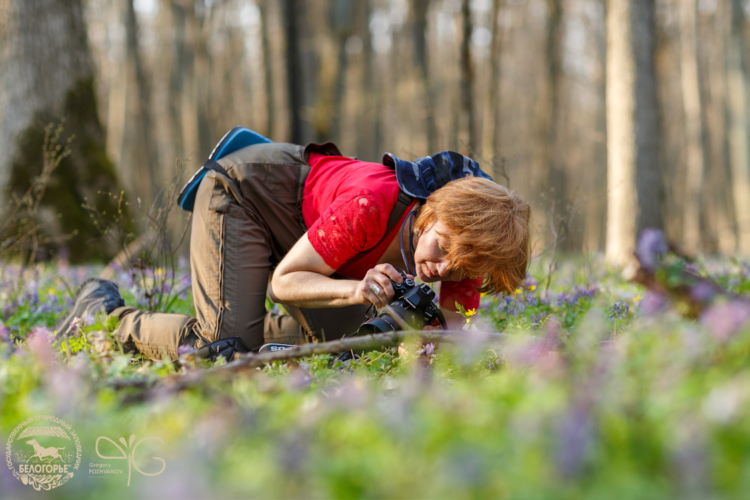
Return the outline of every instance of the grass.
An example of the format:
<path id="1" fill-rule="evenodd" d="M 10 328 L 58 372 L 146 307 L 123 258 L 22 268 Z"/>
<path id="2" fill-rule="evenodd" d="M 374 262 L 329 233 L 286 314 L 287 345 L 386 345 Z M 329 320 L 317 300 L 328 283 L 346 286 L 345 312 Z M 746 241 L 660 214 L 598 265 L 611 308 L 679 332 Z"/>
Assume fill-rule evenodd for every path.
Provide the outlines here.
<path id="1" fill-rule="evenodd" d="M 209 365 L 186 354 L 177 361 L 147 361 L 121 351 L 110 335 L 116 325 L 102 317 L 84 318 L 76 336 L 63 343 L 48 334 L 72 298 L 70 291 L 98 269 L 59 264 L 20 269 L 7 264 L 2 271 L 0 350 L 0 434 L 3 444 L 15 427 L 29 416 L 51 414 L 71 424 L 81 439 L 82 464 L 67 483 L 44 493 L 44 498 L 538 498 L 746 498 L 750 493 L 750 331 L 741 320 L 727 326 L 708 313 L 692 321 L 638 286 L 627 282 L 595 256 L 565 258 L 557 270 L 549 293 L 542 292 L 545 266 L 537 262 L 523 288 L 511 297 L 484 297 L 478 311 L 467 319 L 467 343 L 440 346 L 430 356 L 412 344 L 405 357 L 392 350 L 367 353 L 358 360 L 342 363 L 325 356 L 272 365 L 224 379 L 211 377 L 179 393 L 161 385 L 146 393 L 133 389 L 114 389 L 108 384 L 119 379 L 162 376 L 204 369 Z M 739 261 L 701 261 L 698 271 L 741 293 L 750 289 L 750 266 Z M 128 439 L 159 438 L 141 443 L 131 461 L 98 458 L 95 444 L 99 436 Z M 0 470 L 2 498 L 32 498 L 33 488 L 20 482 L 4 463 Z M 125 272 L 117 278 L 129 305 L 143 298 Z M 193 313 L 189 292 L 169 302 L 170 312 Z M 511 334 L 501 345 L 480 343 L 480 331 L 499 331 Z M 97 475 L 89 464 L 108 464 L 122 474 Z M 120 454 L 114 445 L 100 440 L 99 452 L 107 457 Z M 186 270 L 183 264 L 176 281 L 184 283 Z"/>

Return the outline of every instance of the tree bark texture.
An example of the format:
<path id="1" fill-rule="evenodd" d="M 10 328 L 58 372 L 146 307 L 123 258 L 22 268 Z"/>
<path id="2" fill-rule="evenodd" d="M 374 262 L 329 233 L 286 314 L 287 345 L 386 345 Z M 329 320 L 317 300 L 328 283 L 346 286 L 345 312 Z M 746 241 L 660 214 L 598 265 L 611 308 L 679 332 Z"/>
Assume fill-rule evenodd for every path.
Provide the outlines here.
<path id="1" fill-rule="evenodd" d="M 419 71 L 420 84 L 421 84 L 425 108 L 425 119 L 428 155 L 437 152 L 439 141 L 435 113 L 434 92 L 430 77 L 428 60 L 427 43 L 428 17 L 430 4 L 430 0 L 412 0 L 410 10 L 412 17 L 412 31 L 414 47 L 414 55 Z"/>
<path id="2" fill-rule="evenodd" d="M 4 198 L 8 191 L 24 193 L 33 177 L 41 173 L 43 161 L 44 128 L 48 123 L 66 119 L 63 142 L 73 134 L 72 154 L 64 159 L 50 180 L 42 206 L 54 215 L 52 222 L 43 229 L 47 236 L 62 236 L 77 231 L 78 235 L 65 243 L 74 262 L 102 256 L 102 251 L 90 243 L 98 234 L 88 213 L 80 206 L 85 202 L 111 214 L 115 211 L 108 193 L 119 191 L 114 169 L 106 154 L 104 133 L 99 120 L 94 85 L 94 73 L 81 0 L 0 0 L 0 130 L 0 185 Z M 53 250 L 59 245 L 51 244 Z"/>
<path id="3" fill-rule="evenodd" d="M 129 175 L 126 179 L 132 192 L 149 204 L 160 185 L 158 174 L 159 157 L 155 140 L 152 116 L 151 79 L 147 76 L 144 63 L 139 45 L 139 28 L 133 0 L 125 0 L 126 49 L 126 77 L 130 83 L 128 87 L 134 91 L 130 96 L 133 102 L 137 121 L 129 123 L 132 155 L 130 157 Z"/>
<path id="4" fill-rule="evenodd" d="M 490 24 L 491 28 L 490 68 L 490 74 L 488 90 L 489 122 L 486 132 L 488 151 L 497 160 L 502 153 L 501 148 L 501 78 L 502 34 L 499 28 L 499 16 L 503 7 L 504 0 L 493 0 L 492 3 Z M 494 179 L 496 172 L 490 172 Z"/>
<path id="5" fill-rule="evenodd" d="M 58 115 L 62 113 L 67 92 L 79 82 L 92 78 L 93 74 L 87 42 L 81 0 L 32 0 L 26 1 L 0 0 L 0 114 L 0 185 L 6 186 L 10 177 L 10 163 L 18 153 L 19 134 L 32 124 L 36 115 L 40 113 Z"/>
<path id="6" fill-rule="evenodd" d="M 542 135 L 539 146 L 544 158 L 542 165 L 544 169 L 544 174 L 549 184 L 549 193 L 550 201 L 554 203 L 554 211 L 551 215 L 550 224 L 556 224 L 556 218 L 566 216 L 562 212 L 566 207 L 565 192 L 565 156 L 560 135 L 561 129 L 561 88 L 563 73 L 563 46 L 564 42 L 563 9 L 563 0 L 548 0 L 547 38 L 546 43 L 546 58 L 547 68 L 546 89 L 544 93 L 544 108 L 542 113 L 541 128 Z"/>
<path id="7" fill-rule="evenodd" d="M 706 129 L 708 133 L 707 164 L 706 174 L 709 187 L 709 203 L 703 205 L 707 207 L 707 229 L 711 230 L 716 241 L 718 251 L 725 254 L 735 253 L 737 246 L 737 239 L 732 192 L 731 174 L 729 169 L 728 138 L 727 104 L 726 39 L 725 32 L 727 25 L 727 9 L 725 4 L 706 20 L 705 25 L 709 32 L 707 37 L 715 41 L 703 55 L 705 62 L 704 67 L 708 82 L 708 89 L 706 103 Z"/>
<path id="8" fill-rule="evenodd" d="M 701 228 L 705 226 L 702 222 L 704 212 L 703 207 L 704 167 L 705 162 L 704 151 L 704 138 L 702 122 L 702 104 L 698 65 L 697 24 L 697 0 L 682 0 L 680 7 L 680 22 L 681 82 L 685 123 L 686 148 L 685 153 L 685 191 L 683 229 L 683 244 L 686 251 L 694 253 L 699 249 L 701 242 Z"/>
<path id="9" fill-rule="evenodd" d="M 380 94 L 378 83 L 377 59 L 372 44 L 372 39 L 369 22 L 372 11 L 370 0 L 361 0 L 357 5 L 358 31 L 363 43 L 361 63 L 361 81 L 359 114 L 362 118 L 357 125 L 357 149 L 360 153 L 360 159 L 376 162 L 380 160 L 383 138 L 383 122 L 379 119 L 380 107 Z"/>
<path id="10" fill-rule="evenodd" d="M 471 51 L 471 42 L 473 30 L 473 24 L 471 15 L 470 0 L 462 0 L 461 9 L 462 30 L 460 50 L 461 85 L 460 94 L 460 117 L 461 129 L 466 131 L 466 147 L 468 156 L 474 156 L 477 151 L 477 136 L 473 97 L 474 73 Z"/>
<path id="11" fill-rule="evenodd" d="M 304 126 L 302 116 L 304 101 L 304 92 L 303 69 L 299 47 L 300 23 L 299 14 L 300 0 L 284 0 L 284 25 L 286 48 L 286 65 L 290 131 L 288 140 L 292 143 L 299 144 L 303 142 L 303 130 Z"/>
<path id="12" fill-rule="evenodd" d="M 260 9 L 261 36 L 262 52 L 264 67 L 264 77 L 266 97 L 266 128 L 265 135 L 269 138 L 273 137 L 275 122 L 273 69 L 269 28 L 270 20 L 270 8 L 271 0 L 260 0 L 258 5 Z"/>
<path id="13" fill-rule="evenodd" d="M 335 73 L 333 84 L 332 100 L 330 114 L 330 125 L 329 138 L 341 144 L 342 140 L 342 123 L 344 111 L 344 98 L 346 91 L 345 83 L 349 67 L 349 60 L 346 48 L 347 42 L 354 33 L 356 13 L 354 4 L 348 0 L 331 0 L 329 8 L 329 16 L 337 57 Z"/>
<path id="14" fill-rule="evenodd" d="M 610 263 L 624 264 L 634 251 L 637 236 L 644 227 L 662 227 L 661 202 L 661 182 L 659 170 L 659 135 L 654 58 L 654 24 L 655 6 L 653 0 L 609 0 L 607 7 L 607 80 L 608 214 L 606 257 Z"/>
<path id="15" fill-rule="evenodd" d="M 734 205 L 738 238 L 738 250 L 744 254 L 750 254 L 750 161 L 748 135 L 748 78 L 745 56 L 744 14 L 741 0 L 731 0 L 731 23 L 727 51 L 727 99 L 729 154 L 731 169 Z"/>
<path id="16" fill-rule="evenodd" d="M 170 47 L 170 60 L 168 80 L 168 97 L 167 108 L 169 137 L 172 144 L 172 157 L 185 159 L 187 155 L 182 115 L 183 110 L 181 105 L 189 72 L 192 67 L 192 57 L 191 50 L 186 43 L 187 22 L 185 9 L 180 3 L 173 0 L 166 0 L 165 10 L 169 9 L 169 27 L 174 40 Z M 200 159 L 195 159 L 193 163 L 197 163 Z"/>

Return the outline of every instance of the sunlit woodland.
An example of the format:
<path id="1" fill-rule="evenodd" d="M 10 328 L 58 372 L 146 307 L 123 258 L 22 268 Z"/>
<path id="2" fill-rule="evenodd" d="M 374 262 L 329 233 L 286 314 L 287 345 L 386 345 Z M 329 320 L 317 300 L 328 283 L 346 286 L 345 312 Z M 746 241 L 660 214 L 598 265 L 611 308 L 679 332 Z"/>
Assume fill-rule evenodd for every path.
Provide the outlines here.
<path id="1" fill-rule="evenodd" d="M 618 1 L 608 9 L 602 0 L 422 0 L 194 1 L 138 0 L 118 2 L 103 0 L 18 4 L 9 0 L 2 5 L 5 18 L 2 54 L 0 172 L 20 192 L 28 183 L 29 159 L 42 153 L 28 135 L 30 126 L 71 114 L 66 134 L 84 126 L 98 152 L 94 163 L 75 145 L 69 168 L 103 170 L 112 178 L 101 187 L 147 204 L 174 179 L 177 161 L 187 162 L 186 171 L 195 171 L 225 132 L 240 124 L 275 140 L 297 143 L 335 141 L 345 155 L 378 162 L 385 151 L 413 159 L 447 149 L 469 154 L 532 204 L 537 228 L 536 252 L 543 253 L 555 237 L 549 227 L 565 220 L 564 250 L 628 255 L 615 247 L 632 247 L 637 231 L 648 226 L 663 227 L 670 241 L 692 256 L 697 252 L 730 254 L 750 250 L 750 230 L 742 215 L 748 211 L 747 69 L 746 12 L 741 0 L 657 1 L 634 10 L 631 24 Z M 67 211 L 79 213 L 81 199 L 97 192 L 72 180 L 75 197 Z M 48 230 L 58 236 L 69 233 L 73 225 L 47 220 Z M 639 56 L 623 59 L 630 31 Z M 45 199 L 52 207 L 48 220 L 65 205 L 62 199 Z M 638 213 L 636 221 L 619 220 L 616 212 Z M 99 255 L 73 243 L 88 259 Z M 623 140 L 636 143 L 637 150 L 619 147 Z M 96 233 L 88 226 L 78 230 L 90 238 Z M 87 110 L 81 117 L 65 107 Z"/>
<path id="2" fill-rule="evenodd" d="M 34 415 L 54 415 L 70 423 L 82 438 L 83 464 L 70 478 L 18 473 L 10 461 L 34 461 L 22 452 L 0 466 L 0 498 L 30 498 L 40 490 L 51 498 L 744 498 L 750 479 L 750 297 L 750 1 L 734 0 L 0 0 L 0 441 L 4 445 L 17 424 Z M 191 215 L 177 206 L 177 194 L 227 132 L 240 125 L 278 143 L 335 143 L 345 156 L 378 163 L 387 152 L 409 161 L 448 150 L 473 158 L 498 183 L 515 191 L 532 206 L 532 257 L 525 281 L 512 293 L 482 294 L 479 308 L 460 311 L 464 329 L 438 333 L 407 328 L 388 337 L 354 337 L 351 344 L 314 343 L 277 358 L 254 354 L 206 361 L 187 345 L 175 359 L 152 360 L 123 348 L 114 334 L 118 321 L 101 313 L 75 319 L 61 335 L 59 323 L 75 305 L 77 288 L 94 275 L 117 282 L 126 304 L 150 311 L 195 315 L 190 249 Z M 165 461 L 163 474 L 96 477 L 87 464 L 107 462 L 94 449 L 99 436 L 158 436 L 164 443 L 143 445 Z M 55 461 L 74 463 L 75 448 L 69 445 Z M 142 469 L 160 468 L 143 450 Z M 287 313 L 268 297 L 267 310 Z"/>

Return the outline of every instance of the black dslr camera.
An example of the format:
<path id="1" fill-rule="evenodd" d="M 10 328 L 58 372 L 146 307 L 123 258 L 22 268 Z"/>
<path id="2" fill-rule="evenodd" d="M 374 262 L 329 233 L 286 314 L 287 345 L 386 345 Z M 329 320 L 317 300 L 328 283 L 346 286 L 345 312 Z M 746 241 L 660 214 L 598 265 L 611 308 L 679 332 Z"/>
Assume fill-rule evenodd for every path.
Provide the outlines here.
<path id="1" fill-rule="evenodd" d="M 400 284 L 391 281 L 395 293 L 394 297 L 388 306 L 381 311 L 377 316 L 366 321 L 358 328 L 357 335 L 361 335 L 403 330 L 401 325 L 408 325 L 415 329 L 421 329 L 428 325 L 446 327 L 445 319 L 437 304 L 434 303 L 435 293 L 428 285 L 424 284 L 417 285 L 414 280 L 406 277 L 405 273 L 401 272 L 404 281 Z"/>

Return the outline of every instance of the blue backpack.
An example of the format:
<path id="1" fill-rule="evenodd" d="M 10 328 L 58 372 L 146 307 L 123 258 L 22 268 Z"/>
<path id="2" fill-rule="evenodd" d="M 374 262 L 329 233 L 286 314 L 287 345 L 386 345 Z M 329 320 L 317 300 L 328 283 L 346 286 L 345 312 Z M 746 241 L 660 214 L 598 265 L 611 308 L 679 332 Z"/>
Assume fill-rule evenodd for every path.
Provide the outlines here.
<path id="1" fill-rule="evenodd" d="M 243 127 L 234 127 L 222 138 L 213 150 L 205 164 L 199 169 L 183 187 L 180 192 L 178 199 L 178 205 L 183 209 L 187 211 L 193 211 L 196 195 L 201 181 L 210 169 L 226 175 L 226 170 L 216 162 L 220 159 L 238 150 L 251 145 L 262 143 L 271 143 L 271 140 L 252 131 Z"/>

